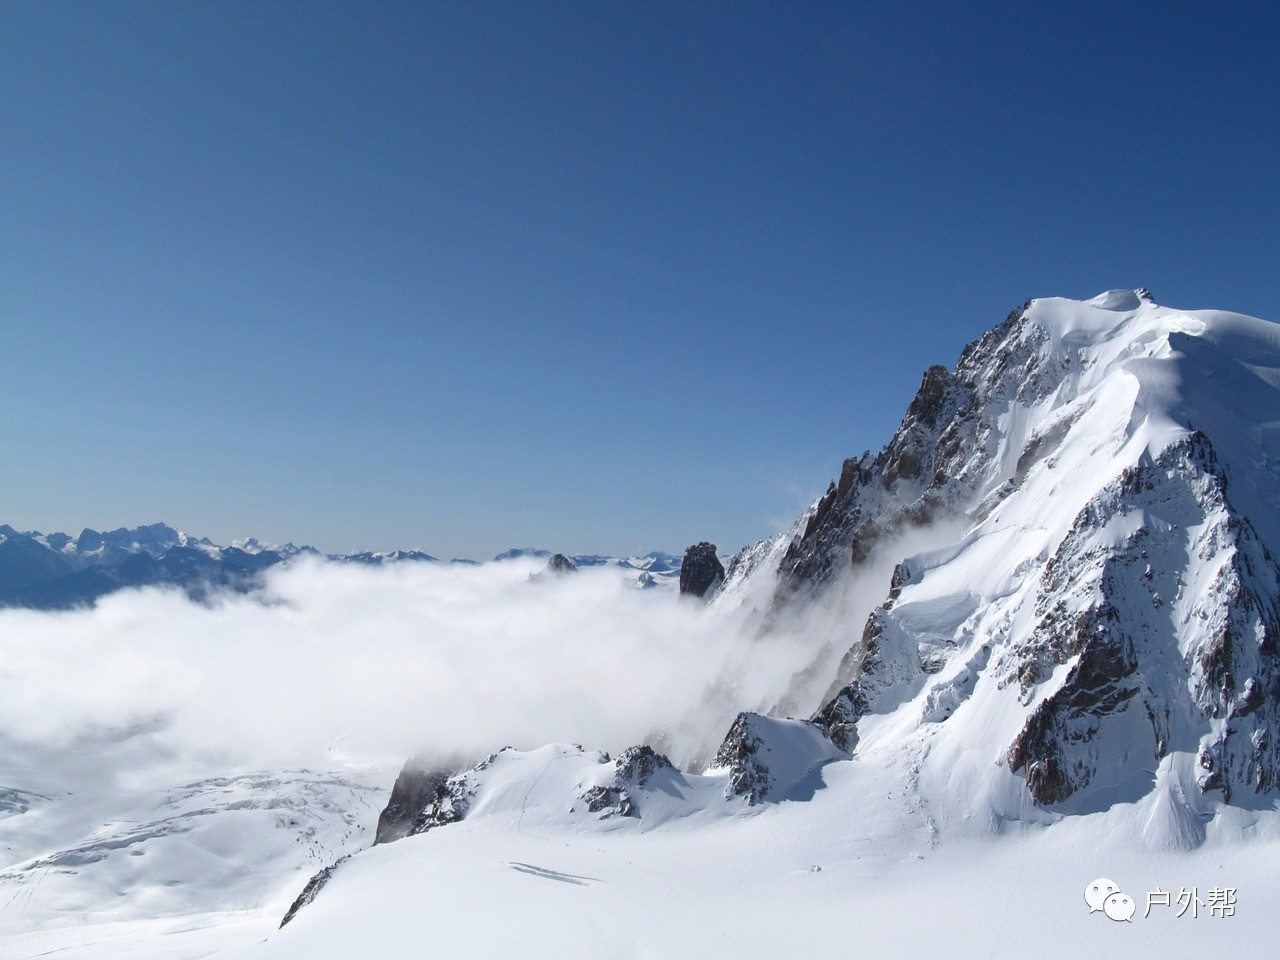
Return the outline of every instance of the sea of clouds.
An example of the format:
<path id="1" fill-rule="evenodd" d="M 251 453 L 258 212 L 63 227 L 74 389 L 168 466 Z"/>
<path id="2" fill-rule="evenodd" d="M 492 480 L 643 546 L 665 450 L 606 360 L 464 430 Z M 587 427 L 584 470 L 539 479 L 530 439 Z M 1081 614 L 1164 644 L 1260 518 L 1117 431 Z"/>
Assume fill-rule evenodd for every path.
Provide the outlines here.
<path id="1" fill-rule="evenodd" d="M 17 610 L 0 611 L 0 732 L 11 743 L 59 751 L 144 734 L 168 755 L 215 770 L 324 765 L 342 761 L 396 762 L 414 753 L 473 760 L 506 744 L 526 749 L 553 741 L 613 751 L 650 741 L 684 762 L 706 757 L 740 709 L 767 704 L 809 655 L 806 642 L 756 637 L 757 616 L 743 605 L 710 607 L 667 590 L 638 590 L 615 568 L 589 568 L 564 577 L 536 576 L 543 564 L 516 560 L 468 567 L 405 562 L 377 568 L 304 559 L 270 571 L 261 590 L 249 595 L 226 594 L 198 604 L 176 590 L 145 589 L 117 592 L 84 609 L 54 613 Z"/>

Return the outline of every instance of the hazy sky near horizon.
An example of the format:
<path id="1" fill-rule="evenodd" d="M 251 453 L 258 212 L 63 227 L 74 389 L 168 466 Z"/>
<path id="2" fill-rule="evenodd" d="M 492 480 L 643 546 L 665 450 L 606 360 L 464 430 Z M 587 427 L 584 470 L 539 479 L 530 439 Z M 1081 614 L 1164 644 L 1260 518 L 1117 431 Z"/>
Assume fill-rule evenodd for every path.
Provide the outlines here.
<path id="1" fill-rule="evenodd" d="M 1280 321 L 1280 133 L 1280 13 L 1273 4 L 942 4 L 17 2 L 0 5 L 0 431 L 4 440 L 2 521 L 24 529 L 107 528 L 161 520 L 222 542 L 248 535 L 333 549 L 420 547 L 437 555 L 483 557 L 515 544 L 619 554 L 713 539 L 728 553 L 792 520 L 850 456 L 885 443 L 929 364 L 953 364 L 963 346 L 1030 296 L 1088 297 L 1110 287 L 1148 286 L 1163 304 L 1230 309 Z"/>

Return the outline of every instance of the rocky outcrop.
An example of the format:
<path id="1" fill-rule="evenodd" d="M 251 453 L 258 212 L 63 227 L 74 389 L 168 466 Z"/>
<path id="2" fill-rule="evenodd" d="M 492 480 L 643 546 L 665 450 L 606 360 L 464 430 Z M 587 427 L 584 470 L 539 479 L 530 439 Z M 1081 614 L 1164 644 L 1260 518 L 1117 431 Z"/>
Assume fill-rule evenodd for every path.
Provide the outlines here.
<path id="1" fill-rule="evenodd" d="M 870 701 L 860 682 L 854 681 L 843 688 L 816 712 L 812 719 L 827 735 L 834 745 L 848 752 L 853 752 L 859 740 L 857 722 L 870 711 Z"/>
<path id="2" fill-rule="evenodd" d="M 763 744 L 762 739 L 752 731 L 752 720 L 755 715 L 741 713 L 735 720 L 712 762 L 712 768 L 727 768 L 729 772 L 729 782 L 726 788 L 726 797 L 738 796 L 744 797 L 749 805 L 757 804 L 769 791 L 772 783 L 767 764 L 758 755 Z"/>
<path id="3" fill-rule="evenodd" d="M 412 835 L 421 834 L 438 827 L 461 821 L 469 811 L 471 801 L 475 794 L 475 785 L 464 773 L 448 779 L 438 791 L 435 801 L 419 815 L 410 831 Z"/>
<path id="4" fill-rule="evenodd" d="M 280 929 L 292 921 L 300 910 L 311 903 L 332 878 L 337 869 L 345 862 L 351 858 L 348 854 L 322 869 L 311 877 L 299 895 L 292 903 L 283 917 L 280 924 Z"/>
<path id="5" fill-rule="evenodd" d="M 658 753 L 646 744 L 627 749 L 614 761 L 615 773 L 609 782 L 596 784 L 586 789 L 579 795 L 579 799 L 586 803 L 587 810 L 604 818 L 616 815 L 630 817 L 640 817 L 640 791 L 649 784 L 656 773 L 663 770 L 674 771 L 675 767 L 666 756 Z"/>
<path id="6" fill-rule="evenodd" d="M 482 774 L 493 766 L 500 756 L 513 751 L 511 747 L 504 747 L 468 769 L 447 778 L 436 792 L 434 801 L 419 814 L 410 831 L 410 835 L 422 834 L 436 828 L 461 821 L 466 817 L 477 794 Z"/>
<path id="7" fill-rule="evenodd" d="M 712 595 L 724 581 L 725 571 L 718 557 L 716 545 L 703 541 L 687 548 L 680 573 L 679 588 L 680 595 L 689 595 L 705 599 Z"/>
<path id="8" fill-rule="evenodd" d="M 570 559 L 562 553 L 555 553 L 549 558 L 547 566 L 547 572 L 553 575 L 561 575 L 579 572 L 579 567 Z"/>
<path id="9" fill-rule="evenodd" d="M 751 712 L 742 712 L 733 722 L 709 768 L 728 770 L 728 780 L 725 791 L 726 800 L 741 796 L 751 807 L 765 800 L 777 801 L 799 794 L 808 795 L 817 787 L 815 783 L 806 784 L 818 768 L 830 761 L 847 758 L 847 753 L 832 743 L 818 724 L 806 721 L 765 717 Z"/>
<path id="10" fill-rule="evenodd" d="M 1141 690 L 1135 674 L 1139 664 L 1129 644 L 1102 626 L 1087 625 L 1082 647 L 1061 687 L 1036 706 L 1006 754 L 1010 771 L 1024 773 L 1029 794 L 1039 804 L 1058 804 L 1089 784 L 1097 771 L 1098 754 L 1092 747 L 1106 717 L 1126 710 Z M 1159 749 L 1153 743 L 1148 755 L 1153 766 L 1159 761 Z"/>
<path id="11" fill-rule="evenodd" d="M 395 782 L 387 805 L 379 816 L 374 844 L 387 843 L 408 836 L 421 816 L 437 802 L 450 776 L 455 772 L 455 768 L 438 764 L 421 757 L 414 757 L 406 762 Z"/>

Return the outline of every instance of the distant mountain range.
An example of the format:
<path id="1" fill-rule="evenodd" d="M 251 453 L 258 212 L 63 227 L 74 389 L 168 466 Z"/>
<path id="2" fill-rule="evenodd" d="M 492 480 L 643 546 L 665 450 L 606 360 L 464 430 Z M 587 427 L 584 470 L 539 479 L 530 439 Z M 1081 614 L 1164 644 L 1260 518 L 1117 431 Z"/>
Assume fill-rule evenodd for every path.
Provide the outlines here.
<path id="1" fill-rule="evenodd" d="M 310 546 L 276 545 L 249 538 L 222 547 L 205 537 L 192 537 L 163 522 L 103 532 L 87 528 L 74 537 L 64 533 L 21 532 L 6 524 L 0 526 L 0 607 L 23 607 L 52 610 L 87 604 L 118 589 L 156 585 L 178 586 L 198 601 L 219 590 L 247 591 L 260 584 L 262 571 L 302 556 L 375 566 L 404 562 L 472 564 L 476 561 L 458 559 L 443 561 L 420 550 L 326 554 Z M 577 555 L 570 557 L 578 567 L 611 565 L 638 572 L 637 586 L 655 586 L 678 577 L 682 558 L 659 550 L 638 557 L 618 558 L 596 555 Z M 520 547 L 497 555 L 493 561 L 552 557 L 551 551 Z"/>

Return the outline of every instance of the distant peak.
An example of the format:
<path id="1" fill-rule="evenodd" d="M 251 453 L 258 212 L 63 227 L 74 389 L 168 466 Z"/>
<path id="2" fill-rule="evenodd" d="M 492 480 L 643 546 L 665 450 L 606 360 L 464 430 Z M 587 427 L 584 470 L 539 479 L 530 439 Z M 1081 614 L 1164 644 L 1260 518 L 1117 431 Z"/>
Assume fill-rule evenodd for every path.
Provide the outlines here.
<path id="1" fill-rule="evenodd" d="M 551 557 L 551 551 L 526 547 L 524 548 L 513 548 L 497 555 L 493 559 L 497 561 L 528 558 L 537 559 L 543 559 Z"/>

